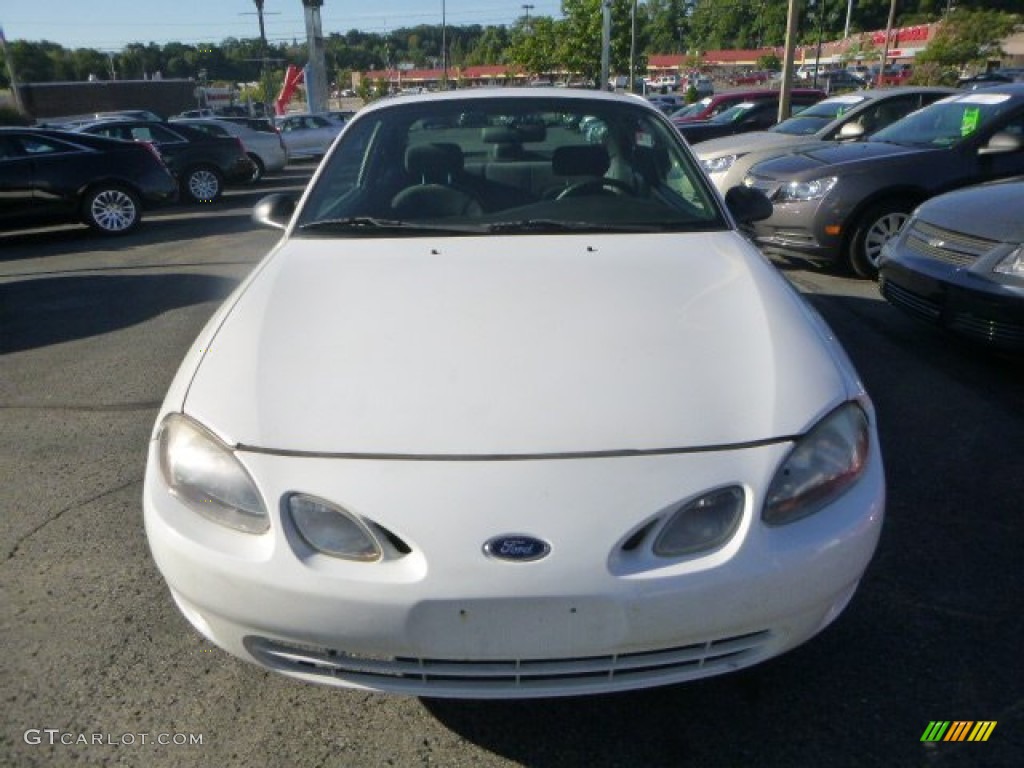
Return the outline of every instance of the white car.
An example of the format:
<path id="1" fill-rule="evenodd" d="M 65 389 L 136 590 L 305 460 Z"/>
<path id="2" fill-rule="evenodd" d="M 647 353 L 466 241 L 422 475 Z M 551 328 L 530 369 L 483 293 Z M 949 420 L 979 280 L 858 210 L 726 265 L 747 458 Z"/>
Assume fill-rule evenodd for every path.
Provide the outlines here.
<path id="1" fill-rule="evenodd" d="M 320 158 L 324 156 L 336 137 L 342 130 L 344 125 L 326 115 L 303 113 L 294 113 L 276 118 L 275 124 L 280 132 L 291 158 Z"/>
<path id="2" fill-rule="evenodd" d="M 279 242 L 211 319 L 186 356 L 159 413 L 150 443 L 144 493 L 145 525 L 153 557 L 182 613 L 202 635 L 234 655 L 294 678 L 344 687 L 430 697 L 517 698 L 588 694 L 671 684 L 749 667 L 808 640 L 835 619 L 850 601 L 875 549 L 884 516 L 883 466 L 872 402 L 826 323 L 736 228 L 771 211 L 762 193 L 742 188 L 719 198 L 670 122 L 644 100 L 590 90 L 476 89 L 380 101 L 359 111 L 298 200 L 279 193 L 259 202 L 253 217 L 284 232 Z M 602 143 L 588 143 L 578 131 L 585 117 L 603 121 Z M 480 125 L 462 127 L 459 115 L 480 115 Z"/>
<path id="3" fill-rule="evenodd" d="M 255 167 L 252 181 L 258 181 L 268 173 L 283 170 L 288 163 L 289 155 L 283 139 L 277 131 L 259 131 L 240 123 L 212 118 L 172 118 L 171 122 L 182 123 L 211 135 L 237 137 L 242 143 L 247 155 Z"/>

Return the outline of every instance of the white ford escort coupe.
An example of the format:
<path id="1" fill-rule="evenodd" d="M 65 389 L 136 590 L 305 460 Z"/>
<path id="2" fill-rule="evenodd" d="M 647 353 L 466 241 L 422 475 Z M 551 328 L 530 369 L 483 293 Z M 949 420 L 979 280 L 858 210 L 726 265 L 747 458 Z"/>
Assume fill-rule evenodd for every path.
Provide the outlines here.
<path id="1" fill-rule="evenodd" d="M 748 667 L 802 643 L 833 621 L 850 601 L 877 545 L 884 509 L 883 467 L 872 404 L 847 357 L 822 320 L 737 228 L 771 211 L 761 192 L 741 189 L 720 198 L 667 118 L 640 99 L 590 91 L 502 89 L 387 99 L 365 108 L 346 126 L 299 201 L 278 194 L 260 201 L 253 217 L 284 232 L 281 240 L 210 320 L 171 385 L 150 442 L 144 497 L 146 529 L 153 556 L 183 614 L 209 640 L 239 657 L 301 680 L 429 697 L 515 698 L 588 694 L 676 683 Z"/>

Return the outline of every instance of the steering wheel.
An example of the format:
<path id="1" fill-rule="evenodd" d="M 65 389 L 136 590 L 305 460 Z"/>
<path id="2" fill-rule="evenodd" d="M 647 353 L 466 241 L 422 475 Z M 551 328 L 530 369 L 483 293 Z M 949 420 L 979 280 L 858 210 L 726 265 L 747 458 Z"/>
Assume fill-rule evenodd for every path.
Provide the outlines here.
<path id="1" fill-rule="evenodd" d="M 608 177 L 582 181 L 571 185 L 559 193 L 555 199 L 561 199 L 569 197 L 591 194 L 598 191 L 606 190 L 620 196 L 631 196 L 635 193 L 629 185 L 617 179 Z"/>

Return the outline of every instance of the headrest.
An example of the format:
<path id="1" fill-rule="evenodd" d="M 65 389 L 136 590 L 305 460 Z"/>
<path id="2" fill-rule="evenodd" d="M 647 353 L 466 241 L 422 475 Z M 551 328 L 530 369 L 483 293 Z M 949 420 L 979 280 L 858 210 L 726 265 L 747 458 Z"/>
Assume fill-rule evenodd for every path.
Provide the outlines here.
<path id="1" fill-rule="evenodd" d="M 513 142 L 507 143 L 497 143 L 492 146 L 491 153 L 492 158 L 496 160 L 503 160 L 518 159 L 523 157 L 523 149 L 521 144 Z"/>
<path id="2" fill-rule="evenodd" d="M 552 156 L 552 168 L 555 175 L 568 176 L 603 176 L 610 167 L 610 159 L 606 149 L 599 145 L 572 145 L 556 148 Z"/>
<path id="3" fill-rule="evenodd" d="M 484 143 L 493 144 L 501 144 L 517 142 L 521 140 L 517 131 L 511 127 L 502 125 L 503 126 L 488 126 L 481 129 L 481 138 Z"/>
<path id="4" fill-rule="evenodd" d="M 481 137 L 483 142 L 489 144 L 522 143 L 540 142 L 546 139 L 546 125 L 539 123 L 522 123 L 513 125 L 488 126 L 481 129 Z"/>
<path id="5" fill-rule="evenodd" d="M 463 170 L 464 159 L 461 149 L 458 145 L 450 143 L 434 143 L 410 146 L 406 151 L 405 158 L 405 169 L 412 175 L 429 181 L 446 180 Z"/>
<path id="6" fill-rule="evenodd" d="M 541 123 L 523 123 L 515 125 L 515 130 L 519 136 L 519 140 L 527 143 L 544 141 L 546 137 L 546 126 Z"/>

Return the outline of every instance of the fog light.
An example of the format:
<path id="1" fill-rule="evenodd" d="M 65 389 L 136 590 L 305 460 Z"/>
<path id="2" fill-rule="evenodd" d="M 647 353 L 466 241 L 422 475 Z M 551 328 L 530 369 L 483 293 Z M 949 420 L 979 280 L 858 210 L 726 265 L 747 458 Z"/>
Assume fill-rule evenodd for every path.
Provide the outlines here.
<path id="1" fill-rule="evenodd" d="M 315 550 L 334 557 L 366 562 L 378 561 L 382 556 L 382 549 L 366 525 L 339 506 L 311 496 L 296 494 L 289 497 L 287 504 L 292 520 L 303 539 Z"/>
<path id="2" fill-rule="evenodd" d="M 675 513 L 659 534 L 654 544 L 654 554 L 664 557 L 676 557 L 713 549 L 722 545 L 734 534 L 741 520 L 745 501 L 744 490 L 736 485 L 710 492 L 683 505 Z"/>

